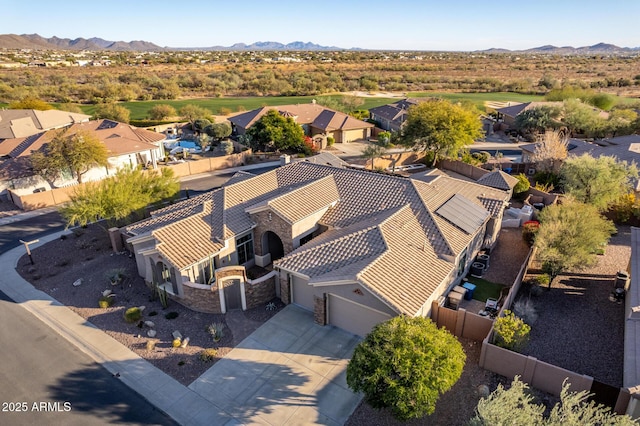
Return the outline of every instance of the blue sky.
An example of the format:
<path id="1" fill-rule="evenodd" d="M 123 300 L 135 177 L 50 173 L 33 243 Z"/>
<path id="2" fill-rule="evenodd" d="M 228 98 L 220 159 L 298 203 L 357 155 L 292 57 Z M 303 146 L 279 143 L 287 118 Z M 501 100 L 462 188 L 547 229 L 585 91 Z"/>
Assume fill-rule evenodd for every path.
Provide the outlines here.
<path id="1" fill-rule="evenodd" d="M 178 47 L 205 47 L 217 45 L 227 46 L 237 42 L 276 41 L 284 43 L 295 41 L 308 41 L 328 46 L 402 50 L 445 50 L 468 51 L 492 48 L 524 49 L 548 44 L 579 47 L 604 42 L 624 47 L 640 47 L 640 0 L 618 0 L 611 2 L 588 0 L 541 0 L 502 2 L 473 0 L 367 0 L 272 1 L 116 0 L 99 1 L 1 0 L 3 12 L 0 34 L 39 34 L 44 37 L 58 36 L 62 38 L 97 37 L 114 41 L 146 40 L 161 46 Z"/>

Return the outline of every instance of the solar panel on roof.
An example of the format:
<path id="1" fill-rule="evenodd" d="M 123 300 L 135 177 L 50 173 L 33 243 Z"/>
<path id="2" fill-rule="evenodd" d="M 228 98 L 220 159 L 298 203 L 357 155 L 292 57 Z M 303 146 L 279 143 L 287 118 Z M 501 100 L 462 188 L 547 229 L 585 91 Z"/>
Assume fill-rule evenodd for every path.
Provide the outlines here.
<path id="1" fill-rule="evenodd" d="M 456 194 L 436 210 L 436 213 L 460 229 L 469 234 L 473 233 L 481 226 L 489 215 L 485 209 L 475 204 L 463 196 Z"/>

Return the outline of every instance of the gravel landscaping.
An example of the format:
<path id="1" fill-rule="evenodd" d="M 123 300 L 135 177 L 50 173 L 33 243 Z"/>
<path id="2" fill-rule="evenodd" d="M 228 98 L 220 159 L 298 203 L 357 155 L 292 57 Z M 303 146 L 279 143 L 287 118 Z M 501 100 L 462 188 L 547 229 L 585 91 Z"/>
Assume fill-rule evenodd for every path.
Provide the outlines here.
<path id="1" fill-rule="evenodd" d="M 85 229 L 79 228 L 69 235 L 33 250 L 32 255 L 36 265 L 31 265 L 26 255 L 19 260 L 17 269 L 20 275 L 40 290 L 50 295 L 104 332 L 183 384 L 188 385 L 232 349 L 234 345 L 276 313 L 283 305 L 275 300 L 277 309 L 268 311 L 263 307 L 235 313 L 232 322 L 224 315 L 198 313 L 170 300 L 166 309 L 145 285 L 143 279 L 138 276 L 135 260 L 127 253 L 117 254 L 112 252 L 106 231 L 95 224 Z M 141 321 L 153 321 L 153 327 L 137 322 L 128 323 L 123 319 L 126 308 L 145 306 Z M 216 343 L 206 328 L 213 323 L 224 324 L 224 336 Z M 105 309 L 98 307 L 98 301 L 104 290 L 111 290 L 114 294 L 112 306 Z M 173 334 L 176 330 L 190 339 L 186 348 L 172 348 Z M 116 285 L 111 285 L 108 275 L 115 269 L 121 269 L 124 273 L 124 279 Z M 202 349 L 216 348 L 216 357 L 206 362 L 199 359 Z M 147 342 L 154 339 L 158 342 L 153 350 L 147 350 Z M 157 333 L 153 339 L 147 334 L 152 328 Z M 81 284 L 74 286 L 81 279 Z"/>
<path id="2" fill-rule="evenodd" d="M 630 230 L 628 226 L 618 227 L 618 233 L 611 238 L 604 255 L 600 256 L 596 265 L 579 272 L 562 275 L 554 280 L 551 289 L 531 292 L 531 286 L 523 285 L 518 295 L 521 300 L 529 300 L 536 312 L 537 319 L 533 325 L 529 342 L 522 352 L 551 364 L 559 366 L 574 372 L 591 376 L 599 381 L 615 387 L 622 387 L 624 346 L 624 303 L 610 301 L 609 297 L 613 288 L 617 271 L 626 270 L 629 262 L 631 251 Z M 539 266 L 534 263 L 530 272 L 534 273 Z M 527 279 L 535 276 L 531 274 Z"/>

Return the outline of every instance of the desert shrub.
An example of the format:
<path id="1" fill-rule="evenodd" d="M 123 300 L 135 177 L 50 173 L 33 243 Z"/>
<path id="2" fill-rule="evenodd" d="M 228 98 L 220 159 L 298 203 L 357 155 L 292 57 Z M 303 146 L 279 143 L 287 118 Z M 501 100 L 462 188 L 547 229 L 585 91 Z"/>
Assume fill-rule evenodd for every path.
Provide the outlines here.
<path id="1" fill-rule="evenodd" d="M 530 182 L 526 175 L 522 173 L 519 174 L 515 176 L 518 181 L 513 190 L 513 194 L 518 194 L 522 193 L 526 191 L 531 187 Z"/>
<path id="2" fill-rule="evenodd" d="M 536 281 L 539 286 L 545 286 L 549 285 L 551 279 L 550 275 L 546 274 L 542 274 L 536 277 Z"/>
<path id="3" fill-rule="evenodd" d="M 126 275 L 126 269 L 124 268 L 114 268 L 105 272 L 105 277 L 113 284 L 115 284 L 121 281 Z"/>
<path id="4" fill-rule="evenodd" d="M 211 323 L 207 328 L 208 333 L 210 334 L 215 342 L 217 342 L 224 337 L 224 330 L 225 324 L 223 323 Z"/>
<path id="5" fill-rule="evenodd" d="M 171 320 L 176 318 L 180 315 L 178 314 L 180 313 L 173 311 L 166 314 L 165 313 L 165 318 L 169 320 Z"/>
<path id="6" fill-rule="evenodd" d="M 513 306 L 513 311 L 516 316 L 521 318 L 525 323 L 529 325 L 533 325 L 537 319 L 538 315 L 533 304 L 531 300 L 527 298 L 518 300 Z"/>
<path id="7" fill-rule="evenodd" d="M 233 142 L 226 140 L 227 141 L 222 141 L 220 145 L 225 155 L 229 155 L 233 153 L 234 149 Z"/>
<path id="8" fill-rule="evenodd" d="M 533 178 L 535 185 L 536 189 L 543 188 L 545 189 L 540 189 L 545 192 L 549 192 L 556 188 L 560 187 L 560 177 L 556 173 L 549 171 L 539 171 L 535 173 Z"/>
<path id="9" fill-rule="evenodd" d="M 146 349 L 147 351 L 151 351 L 155 350 L 155 347 L 157 343 L 157 339 L 151 339 L 146 341 Z"/>
<path id="10" fill-rule="evenodd" d="M 484 164 L 485 163 L 491 158 L 491 154 L 485 151 L 480 151 L 482 152 L 474 152 L 472 155 L 473 158 L 477 160 L 480 164 Z"/>
<path id="11" fill-rule="evenodd" d="M 173 348 L 177 348 L 181 346 L 182 342 L 180 338 L 174 338 L 172 342 L 172 346 Z"/>
<path id="12" fill-rule="evenodd" d="M 494 324 L 495 338 L 495 343 L 497 346 L 516 351 L 520 350 L 527 342 L 531 327 L 524 322 L 521 318 L 515 316 L 513 312 L 509 310 L 505 310 L 504 315 L 496 320 Z"/>
<path id="13" fill-rule="evenodd" d="M 112 306 L 113 302 L 113 298 L 110 294 L 109 296 L 102 296 L 100 297 L 98 302 L 98 306 L 103 309 L 107 309 L 108 307 Z"/>
<path id="14" fill-rule="evenodd" d="M 535 221 L 526 221 L 522 226 L 522 236 L 524 241 L 530 246 L 532 246 L 535 240 L 535 236 L 540 226 L 539 222 Z"/>
<path id="15" fill-rule="evenodd" d="M 142 312 L 139 307 L 134 307 L 127 309 L 124 314 L 124 317 L 127 322 L 132 323 L 136 322 L 140 320 L 142 316 Z"/>
<path id="16" fill-rule="evenodd" d="M 216 359 L 217 355 L 217 349 L 213 348 L 203 349 L 199 354 L 199 357 L 201 361 L 206 362 L 210 362 Z"/>

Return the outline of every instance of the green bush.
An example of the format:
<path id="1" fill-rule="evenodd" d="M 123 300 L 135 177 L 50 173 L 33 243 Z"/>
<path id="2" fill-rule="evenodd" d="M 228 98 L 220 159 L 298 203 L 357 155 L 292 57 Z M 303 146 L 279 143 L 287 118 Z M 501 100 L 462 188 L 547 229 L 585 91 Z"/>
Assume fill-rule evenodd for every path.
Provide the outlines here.
<path id="1" fill-rule="evenodd" d="M 201 351 L 199 355 L 200 360 L 204 362 L 210 362 L 216 359 L 217 355 L 217 349 L 213 348 L 209 348 Z"/>
<path id="2" fill-rule="evenodd" d="M 109 296 L 101 296 L 98 302 L 99 307 L 103 309 L 107 309 L 108 307 L 112 306 L 113 302 L 113 297 Z"/>
<path id="3" fill-rule="evenodd" d="M 335 138 L 331 136 L 328 136 L 327 139 L 327 144 L 328 146 L 332 146 L 335 142 Z"/>
<path id="4" fill-rule="evenodd" d="M 515 194 L 519 194 L 529 190 L 530 186 L 530 182 L 526 175 L 522 173 L 519 174 L 515 176 L 518 181 L 513 190 L 514 195 Z"/>
<path id="5" fill-rule="evenodd" d="M 139 307 L 134 307 L 127 309 L 124 314 L 124 317 L 127 322 L 132 323 L 136 322 L 140 320 L 142 316 L 142 312 Z"/>
<path id="6" fill-rule="evenodd" d="M 495 342 L 497 346 L 516 351 L 520 350 L 527 342 L 531 327 L 525 323 L 522 319 L 515 316 L 511 310 L 505 310 L 504 315 L 496 320 L 494 324 L 495 338 Z"/>

